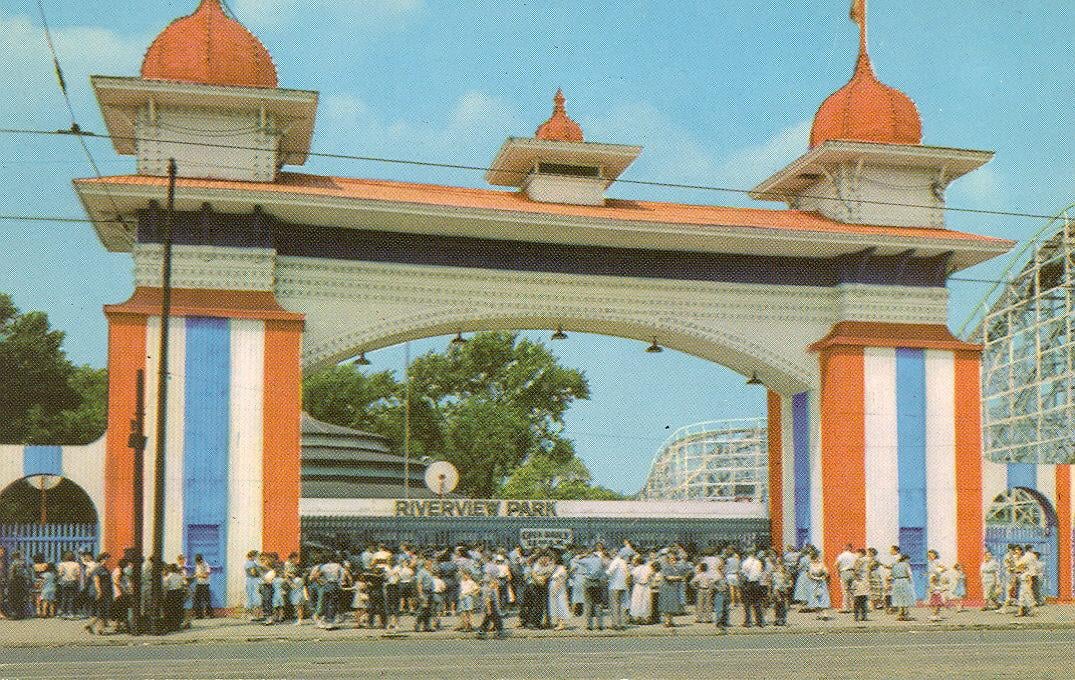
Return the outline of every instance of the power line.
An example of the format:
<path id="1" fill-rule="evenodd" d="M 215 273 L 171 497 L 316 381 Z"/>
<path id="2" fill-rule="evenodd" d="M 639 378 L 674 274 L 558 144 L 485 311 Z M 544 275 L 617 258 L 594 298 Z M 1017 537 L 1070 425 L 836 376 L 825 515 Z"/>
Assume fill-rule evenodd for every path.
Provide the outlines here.
<path id="1" fill-rule="evenodd" d="M 433 168 L 484 172 L 495 171 L 499 173 L 525 175 L 531 170 L 496 169 L 486 166 L 362 155 L 309 151 L 307 156 L 327 159 L 369 162 Z M 928 205 L 851 198 L 843 200 L 865 205 L 886 206 L 992 216 L 1034 219 L 1051 219 L 1057 216 L 1024 212 L 954 207 L 950 206 L 941 207 Z M 73 127 L 69 130 L 52 130 L 0 128 L 0 134 L 42 136 L 65 135 L 134 142 L 155 142 L 159 140 L 127 136 L 102 134 Z M 651 187 L 720 192 L 747 195 L 754 194 L 753 190 L 712 185 L 679 183 L 647 180 L 616 179 L 616 183 Z M 258 147 L 183 140 L 169 140 L 169 143 L 221 149 L 249 151 L 265 151 Z M 831 201 L 836 200 L 829 196 L 799 194 L 801 198 Z M 757 192 L 764 196 L 784 197 L 780 192 Z"/>
<path id="2" fill-rule="evenodd" d="M 43 0 L 37 0 L 37 6 L 42 23 L 46 43 L 52 59 L 54 72 L 71 122 L 70 133 L 77 137 L 80 146 L 96 177 L 100 180 L 103 176 L 81 132 L 66 84 L 59 58 L 48 23 L 44 6 Z M 126 222 L 123 220 L 117 203 L 105 186 L 105 192 L 120 222 L 126 226 Z"/>

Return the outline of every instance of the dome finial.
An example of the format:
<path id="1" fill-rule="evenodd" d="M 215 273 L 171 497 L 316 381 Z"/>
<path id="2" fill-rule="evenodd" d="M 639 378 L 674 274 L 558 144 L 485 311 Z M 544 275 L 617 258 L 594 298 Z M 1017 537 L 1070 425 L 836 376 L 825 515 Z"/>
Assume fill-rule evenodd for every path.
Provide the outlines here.
<path id="1" fill-rule="evenodd" d="M 567 100 L 559 87 L 553 99 L 554 105 L 552 116 L 535 131 L 535 138 L 551 141 L 572 142 L 584 142 L 584 137 L 580 126 L 567 115 L 565 104 Z"/>
<path id="2" fill-rule="evenodd" d="M 867 25 L 867 0 L 852 0 L 852 4 L 850 10 L 850 19 L 858 25 L 859 29 L 859 53 L 856 71 L 866 69 L 872 71 L 872 67 L 868 52 Z"/>
<path id="3" fill-rule="evenodd" d="M 566 98 L 563 93 L 562 88 L 558 88 L 553 100 L 554 102 L 554 113 L 562 113 L 566 114 L 566 107 L 565 109 Z"/>

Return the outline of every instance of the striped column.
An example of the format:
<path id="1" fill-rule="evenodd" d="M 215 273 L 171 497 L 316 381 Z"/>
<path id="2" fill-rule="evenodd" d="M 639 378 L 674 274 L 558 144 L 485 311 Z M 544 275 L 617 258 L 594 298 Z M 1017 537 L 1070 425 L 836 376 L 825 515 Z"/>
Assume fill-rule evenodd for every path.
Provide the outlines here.
<path id="1" fill-rule="evenodd" d="M 176 291 L 169 335 L 168 398 L 165 481 L 165 560 L 172 561 L 182 552 L 190 565 L 199 552 L 213 568 L 212 587 L 214 607 L 237 606 L 243 601 L 244 581 L 241 565 L 248 550 L 276 551 L 283 554 L 299 548 L 301 370 L 299 360 L 302 318 L 279 308 L 269 294 L 202 291 Z M 118 554 L 131 544 L 131 451 L 126 446 L 130 419 L 134 417 L 133 387 L 136 365 L 146 369 L 146 432 L 147 436 L 145 548 L 151 549 L 155 441 L 158 433 L 154 407 L 158 392 L 157 368 L 160 334 L 159 291 L 140 289 L 127 304 L 106 308 L 117 351 L 110 353 L 110 401 L 105 498 L 109 550 Z"/>
<path id="2" fill-rule="evenodd" d="M 771 545 L 780 550 L 784 546 L 785 522 L 783 495 L 784 466 L 781 398 L 779 394 L 769 391 L 767 395 L 767 417 L 768 479 L 768 498 Z"/>
<path id="3" fill-rule="evenodd" d="M 1061 602 L 1069 603 L 1073 600 L 1072 566 L 1072 472 L 1075 466 L 1067 465 L 1057 465 L 1054 470 L 1055 476 L 1055 483 L 1058 541 L 1058 595 Z"/>
<path id="4" fill-rule="evenodd" d="M 813 482 L 812 467 L 811 426 L 811 412 L 809 394 L 804 392 L 793 395 L 790 401 L 791 441 L 792 445 L 791 465 L 792 511 L 794 534 L 792 541 L 797 548 L 815 540 L 812 534 L 812 510 L 814 502 Z"/>
<path id="5" fill-rule="evenodd" d="M 956 340 L 944 327 L 840 322 L 829 336 L 813 346 L 821 363 L 821 457 L 823 472 L 824 549 L 830 558 L 846 544 L 875 547 L 883 552 L 889 545 L 899 545 L 919 571 L 925 566 L 927 548 L 937 550 L 948 565 L 959 560 L 972 575 L 980 564 L 984 534 L 977 347 Z M 971 578 L 967 595 L 973 599 L 980 595 L 980 584 Z"/>

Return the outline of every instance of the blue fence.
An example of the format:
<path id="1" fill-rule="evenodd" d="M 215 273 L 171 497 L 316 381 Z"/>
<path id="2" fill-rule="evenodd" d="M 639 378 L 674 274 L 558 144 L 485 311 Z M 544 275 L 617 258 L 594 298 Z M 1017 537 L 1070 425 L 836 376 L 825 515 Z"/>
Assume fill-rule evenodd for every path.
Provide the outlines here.
<path id="1" fill-rule="evenodd" d="M 47 560 L 54 563 L 61 561 L 63 553 L 69 550 L 77 553 L 87 549 L 95 553 L 98 551 L 98 524 L 10 524 L 0 526 L 0 545 L 4 546 L 9 554 L 16 549 L 29 559 L 38 554 L 44 554 Z"/>
<path id="2" fill-rule="evenodd" d="M 1058 539 L 1055 528 L 987 526 L 985 534 L 986 547 L 998 560 L 1002 560 L 1009 544 L 1017 544 L 1022 546 L 1031 545 L 1038 551 L 1044 564 L 1043 585 L 1043 594 L 1055 598 L 1058 594 Z"/>

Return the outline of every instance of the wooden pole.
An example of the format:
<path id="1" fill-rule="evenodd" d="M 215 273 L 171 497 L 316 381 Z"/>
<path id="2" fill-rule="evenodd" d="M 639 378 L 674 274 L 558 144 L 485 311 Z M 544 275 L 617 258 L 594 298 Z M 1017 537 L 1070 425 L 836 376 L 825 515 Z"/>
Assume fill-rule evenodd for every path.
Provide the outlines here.
<path id="1" fill-rule="evenodd" d="M 175 209 L 175 188 L 177 172 L 177 165 L 174 158 L 169 160 L 168 169 L 167 209 L 162 238 L 163 249 L 161 329 L 157 391 L 156 449 L 154 477 L 153 557 L 150 612 L 153 633 L 158 635 L 164 633 L 160 614 L 161 608 L 161 572 L 163 561 L 165 490 L 165 451 L 167 428 L 169 321 L 171 305 L 172 232 Z"/>

